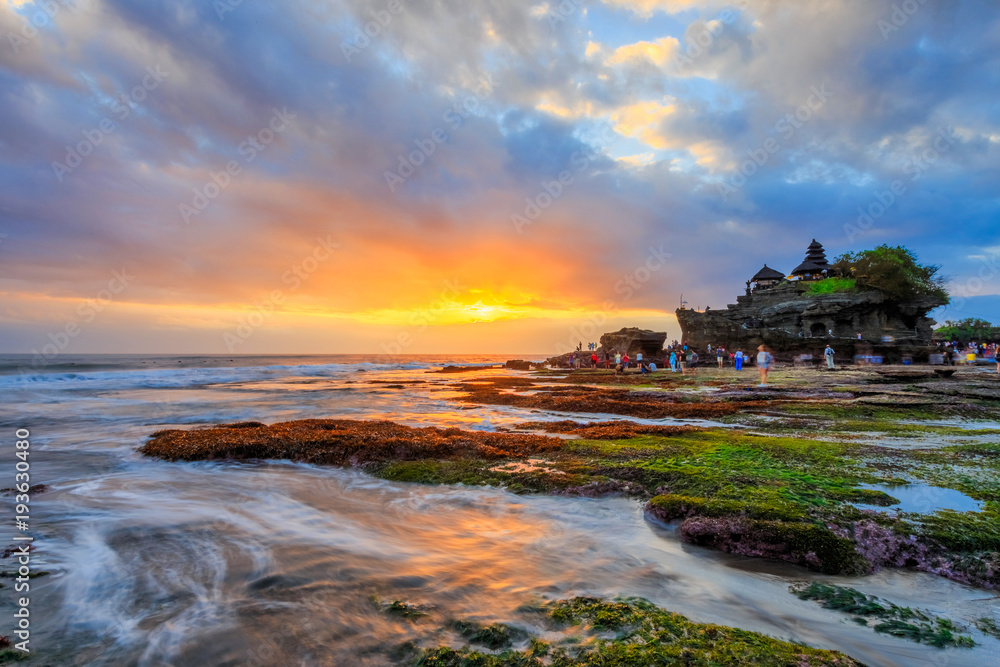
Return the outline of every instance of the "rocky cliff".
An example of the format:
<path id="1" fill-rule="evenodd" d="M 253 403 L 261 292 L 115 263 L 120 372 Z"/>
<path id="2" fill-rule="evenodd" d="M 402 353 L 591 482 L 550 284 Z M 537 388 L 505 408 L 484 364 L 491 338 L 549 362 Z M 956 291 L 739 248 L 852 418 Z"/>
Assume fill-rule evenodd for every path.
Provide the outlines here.
<path id="1" fill-rule="evenodd" d="M 883 348 L 887 345 L 897 352 L 888 356 L 900 356 L 931 344 L 933 320 L 926 317 L 929 311 L 941 304 L 932 299 L 917 299 L 905 302 L 894 301 L 875 290 L 826 294 L 810 294 L 808 281 L 785 282 L 774 287 L 759 289 L 737 299 L 738 303 L 729 305 L 726 310 L 707 310 L 703 312 L 683 309 L 676 311 L 684 341 L 696 348 L 722 345 L 730 349 L 752 349 L 764 343 L 778 352 L 801 352 L 817 354 L 829 343 L 850 355 L 858 345 Z"/>

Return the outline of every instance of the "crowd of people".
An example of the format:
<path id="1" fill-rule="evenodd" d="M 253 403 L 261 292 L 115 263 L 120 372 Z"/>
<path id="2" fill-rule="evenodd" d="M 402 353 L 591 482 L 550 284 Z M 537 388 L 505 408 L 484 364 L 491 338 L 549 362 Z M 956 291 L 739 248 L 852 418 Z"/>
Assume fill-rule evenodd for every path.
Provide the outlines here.
<path id="1" fill-rule="evenodd" d="M 937 344 L 937 355 L 932 356 L 931 363 L 950 365 L 974 365 L 981 359 L 995 362 L 1000 375 L 1000 343 L 984 343 L 970 342 L 964 345 L 956 341 L 950 341 Z"/>
<path id="2" fill-rule="evenodd" d="M 701 357 L 697 351 L 686 343 L 674 340 L 666 347 L 662 360 L 645 357 L 642 352 L 637 352 L 633 360 L 628 353 L 615 350 L 601 351 L 598 345 L 591 343 L 589 357 L 582 349 L 582 342 L 578 347 L 577 351 L 571 354 L 569 361 L 571 367 L 580 368 L 585 365 L 595 368 L 615 369 L 616 375 L 625 374 L 633 367 L 643 374 L 654 372 L 660 368 L 684 375 L 697 375 Z M 756 365 L 760 374 L 761 386 L 767 386 L 767 375 L 774 362 L 774 357 L 763 344 L 757 348 L 756 354 L 739 348 L 734 351 L 709 344 L 706 349 L 706 357 L 714 357 L 719 369 L 728 365 L 737 371 L 742 371 L 745 366 Z M 994 343 L 984 344 L 970 343 L 964 346 L 955 341 L 938 344 L 938 355 L 932 355 L 929 362 L 949 365 L 966 364 L 975 365 L 980 358 L 996 362 L 1000 374 L 1000 345 Z M 827 368 L 831 370 L 835 369 L 835 350 L 828 344 L 823 353 Z"/>
<path id="3" fill-rule="evenodd" d="M 576 351 L 570 354 L 569 361 L 570 368 L 580 368 L 585 365 L 595 368 L 615 369 L 616 375 L 626 374 L 633 367 L 643 374 L 658 371 L 657 359 L 646 358 L 641 351 L 636 352 L 634 359 L 626 352 L 616 350 L 600 352 L 593 348 L 588 357 L 582 350 L 582 343 Z M 767 386 L 767 374 L 774 361 L 773 356 L 765 346 L 759 346 L 756 355 L 739 349 L 730 351 L 721 346 L 707 345 L 707 355 L 715 357 L 718 368 L 724 368 L 728 362 L 736 371 L 742 371 L 745 365 L 756 364 L 761 378 L 761 386 Z M 697 375 L 701 357 L 693 347 L 675 340 L 665 350 L 660 367 L 671 372 L 679 372 L 683 375 Z"/>

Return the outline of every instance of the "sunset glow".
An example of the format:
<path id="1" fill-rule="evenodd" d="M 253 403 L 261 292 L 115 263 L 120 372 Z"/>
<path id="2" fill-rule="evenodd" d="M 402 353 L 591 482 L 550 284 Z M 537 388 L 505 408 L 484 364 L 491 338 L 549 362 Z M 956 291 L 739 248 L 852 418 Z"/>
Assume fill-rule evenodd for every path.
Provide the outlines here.
<path id="1" fill-rule="evenodd" d="M 149 351 L 162 344 L 177 352 L 377 352 L 397 339 L 401 328 L 422 327 L 407 351 L 554 350 L 582 326 L 638 323 L 679 336 L 674 311 L 683 297 L 693 307 L 725 308 L 762 264 L 793 267 L 811 237 L 822 240 L 832 256 L 885 242 L 904 242 L 928 262 L 942 265 L 963 297 L 963 316 L 990 316 L 1000 302 L 998 281 L 977 276 L 996 256 L 997 123 L 979 102 L 996 76 L 996 15 L 971 2 L 955 18 L 961 32 L 922 10 L 886 32 L 892 3 L 787 3 L 650 0 L 607 0 L 601 3 L 463 3 L 462 12 L 415 0 L 371 25 L 373 5 L 361 1 L 273 6 L 226 2 L 97 0 L 75 3 L 0 2 L 0 25 L 11 37 L 0 60 L 5 90 L 0 225 L 2 347 L 20 353 L 39 349 L 69 325 L 80 328 L 61 352 Z M 234 350 L 225 337 L 250 317 L 264 318 Z M 115 271 L 132 278 L 107 295 Z M 953 64 L 933 54 L 957 50 L 965 55 Z M 882 204 L 895 179 L 906 192 Z M 915 94 L 934 100 L 914 111 Z"/>

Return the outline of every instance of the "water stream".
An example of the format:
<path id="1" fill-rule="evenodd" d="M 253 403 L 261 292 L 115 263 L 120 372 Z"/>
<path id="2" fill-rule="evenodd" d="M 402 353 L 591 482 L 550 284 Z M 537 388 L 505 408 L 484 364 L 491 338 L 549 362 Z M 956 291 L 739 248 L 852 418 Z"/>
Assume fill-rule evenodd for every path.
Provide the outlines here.
<path id="1" fill-rule="evenodd" d="M 565 418 L 561 415 L 499 406 L 462 410 L 442 398 L 457 375 L 427 374 L 434 360 L 381 366 L 348 359 L 211 367 L 175 358 L 152 370 L 121 364 L 108 370 L 0 376 L 0 389 L 7 398 L 0 423 L 5 439 L 18 427 L 32 431 L 32 482 L 51 486 L 32 502 L 32 531 L 38 543 L 33 565 L 53 573 L 32 581 L 32 648 L 39 652 L 29 664 L 102 665 L 393 665 L 392 647 L 409 641 L 428 647 L 456 639 L 440 629 L 442 618 L 525 623 L 515 610 L 527 601 L 582 595 L 639 595 L 698 621 L 726 624 L 845 652 L 868 664 L 888 667 L 922 665 L 975 666 L 1000 663 L 1000 643 L 973 631 L 978 648 L 939 650 L 878 634 L 786 592 L 790 582 L 817 579 L 838 583 L 961 620 L 987 615 L 999 604 L 993 595 L 922 573 L 888 572 L 859 579 L 821 576 L 796 567 L 741 558 L 682 544 L 671 527 L 647 522 L 637 501 L 512 495 L 500 489 L 409 485 L 375 479 L 356 471 L 287 463 L 169 463 L 145 459 L 133 451 L 154 430 L 251 419 L 267 422 L 310 417 L 385 418 L 408 424 L 489 428 L 518 421 Z M 385 617 L 371 602 L 372 596 L 426 604 L 432 615 L 413 623 Z M 9 619 L 15 593 L 0 588 L 0 614 Z M 13 456 L 5 443 L 3 462 L 13 477 Z M 404 384 L 404 388 L 385 388 L 372 380 Z"/>

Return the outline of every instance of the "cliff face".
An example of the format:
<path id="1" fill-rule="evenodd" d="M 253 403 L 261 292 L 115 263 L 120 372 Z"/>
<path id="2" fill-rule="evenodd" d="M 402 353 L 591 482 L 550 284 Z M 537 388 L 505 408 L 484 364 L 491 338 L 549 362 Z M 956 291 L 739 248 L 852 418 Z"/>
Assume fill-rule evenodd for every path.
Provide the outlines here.
<path id="1" fill-rule="evenodd" d="M 882 344 L 889 336 L 894 346 L 916 347 L 930 345 L 933 321 L 927 317 L 928 311 L 941 304 L 932 299 L 919 299 L 906 302 L 897 302 L 886 298 L 881 292 L 871 291 L 814 295 L 808 293 L 808 283 L 792 282 L 769 288 L 758 289 L 749 295 L 740 297 L 725 310 L 700 312 L 688 310 L 676 311 L 685 342 L 697 348 L 722 345 L 730 349 L 740 347 L 747 349 L 763 344 L 779 351 L 822 349 L 827 343 L 854 346 L 858 344 L 857 333 L 861 334 L 863 344 Z"/>
<path id="2" fill-rule="evenodd" d="M 617 332 L 603 334 L 600 339 L 600 345 L 602 352 L 607 351 L 612 354 L 616 352 L 626 353 L 634 359 L 636 353 L 641 352 L 648 358 L 661 355 L 667 335 L 665 332 L 657 332 L 635 328 L 624 328 Z"/>

